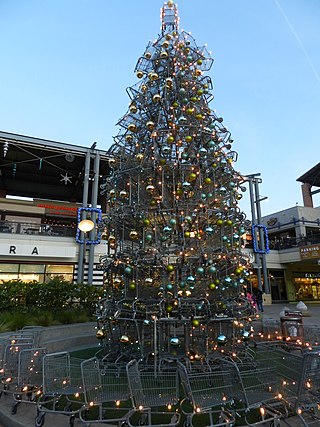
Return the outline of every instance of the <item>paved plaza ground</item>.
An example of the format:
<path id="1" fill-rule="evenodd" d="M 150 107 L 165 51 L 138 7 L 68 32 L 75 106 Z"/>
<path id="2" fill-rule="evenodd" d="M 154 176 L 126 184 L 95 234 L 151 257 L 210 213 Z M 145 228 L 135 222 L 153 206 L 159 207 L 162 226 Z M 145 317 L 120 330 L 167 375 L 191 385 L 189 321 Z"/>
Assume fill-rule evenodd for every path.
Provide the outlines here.
<path id="1" fill-rule="evenodd" d="M 36 407 L 32 404 L 23 404 L 18 407 L 17 415 L 11 415 L 12 401 L 12 396 L 8 395 L 3 395 L 0 400 L 0 427 L 35 427 L 35 421 Z M 290 310 L 296 310 L 296 305 L 290 304 L 273 304 L 264 307 L 264 311 L 262 314 L 264 320 L 268 319 L 279 320 L 282 312 L 286 308 Z M 307 304 L 308 311 L 303 318 L 303 323 L 306 325 L 311 325 L 320 326 L 320 304 Z M 47 414 L 45 420 L 44 427 L 68 426 L 69 422 L 68 417 L 61 415 L 57 415 Z M 281 422 L 281 427 L 289 426 L 294 427 L 303 426 L 300 420 L 295 417 Z M 76 419 L 74 425 L 76 427 L 84 426 L 80 421 Z M 107 424 L 95 423 L 96 427 L 104 426 Z M 320 423 L 312 425 L 320 425 Z"/>

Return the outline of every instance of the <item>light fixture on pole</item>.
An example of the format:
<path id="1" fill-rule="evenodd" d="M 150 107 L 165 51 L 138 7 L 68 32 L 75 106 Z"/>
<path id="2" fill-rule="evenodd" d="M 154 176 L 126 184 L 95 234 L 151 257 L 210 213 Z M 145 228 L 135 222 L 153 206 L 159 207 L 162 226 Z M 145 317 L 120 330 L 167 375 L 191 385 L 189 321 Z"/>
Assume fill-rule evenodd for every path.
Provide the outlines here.
<path id="1" fill-rule="evenodd" d="M 94 222 L 92 220 L 88 219 L 83 219 L 85 220 L 80 221 L 78 225 L 78 227 L 81 231 L 85 233 L 90 231 L 93 230 L 94 226 Z"/>

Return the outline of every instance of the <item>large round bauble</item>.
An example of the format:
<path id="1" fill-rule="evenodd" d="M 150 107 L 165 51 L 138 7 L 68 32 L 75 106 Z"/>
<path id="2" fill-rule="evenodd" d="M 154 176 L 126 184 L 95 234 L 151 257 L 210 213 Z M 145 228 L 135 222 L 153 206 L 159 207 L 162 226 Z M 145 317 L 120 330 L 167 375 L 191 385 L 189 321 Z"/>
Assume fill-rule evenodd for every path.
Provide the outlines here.
<path id="1" fill-rule="evenodd" d="M 169 272 L 173 272 L 174 270 L 174 265 L 170 264 L 168 265 L 167 266 L 167 271 Z"/>
<path id="2" fill-rule="evenodd" d="M 200 325 L 200 321 L 197 319 L 193 319 L 192 322 L 192 326 L 194 327 L 198 327 Z"/>
<path id="3" fill-rule="evenodd" d="M 184 191 L 189 191 L 191 186 L 190 182 L 186 182 L 188 181 L 184 182 L 183 181 L 182 186 Z"/>
<path id="4" fill-rule="evenodd" d="M 102 329 L 98 329 L 96 332 L 96 338 L 100 340 L 104 339 L 106 336 L 106 330 Z"/>
<path id="5" fill-rule="evenodd" d="M 129 108 L 130 112 L 134 114 L 135 113 L 137 112 L 137 106 L 135 104 L 131 104 Z"/>
<path id="6" fill-rule="evenodd" d="M 132 123 L 128 125 L 128 130 L 132 132 L 135 132 L 137 129 L 136 125 L 133 123 Z"/>
<path id="7" fill-rule="evenodd" d="M 188 108 L 186 111 L 186 112 L 188 115 L 192 115 L 194 111 L 194 109 L 192 108 Z"/>
<path id="8" fill-rule="evenodd" d="M 194 276 L 191 275 L 187 277 L 186 280 L 187 284 L 194 284 L 196 280 Z"/>
<path id="9" fill-rule="evenodd" d="M 152 184 L 150 184 L 146 186 L 146 191 L 149 193 L 153 193 L 155 189 L 155 186 Z"/>
<path id="10" fill-rule="evenodd" d="M 216 222 L 217 226 L 222 226 L 223 224 L 223 220 L 222 219 L 218 219 Z"/>
<path id="11" fill-rule="evenodd" d="M 248 331 L 243 331 L 242 336 L 243 337 L 241 337 L 244 342 L 246 342 L 250 340 L 250 332 Z"/>
<path id="12" fill-rule="evenodd" d="M 142 153 L 138 153 L 136 156 L 137 161 L 141 162 L 142 161 L 144 157 Z"/>
<path id="13" fill-rule="evenodd" d="M 126 266 L 124 270 L 124 272 L 126 275 L 130 275 L 132 272 L 132 268 L 130 266 Z"/>
<path id="14" fill-rule="evenodd" d="M 108 241 L 110 245 L 114 245 L 116 243 L 116 239 L 114 235 L 110 235 L 108 239 Z"/>
<path id="15" fill-rule="evenodd" d="M 192 182 L 195 181 L 197 178 L 197 174 L 193 172 L 191 172 L 188 179 L 190 179 L 188 180 Z"/>
<path id="16" fill-rule="evenodd" d="M 174 141 L 175 140 L 173 136 L 171 135 L 168 136 L 166 141 L 168 142 L 166 143 L 172 144 Z"/>
<path id="17" fill-rule="evenodd" d="M 150 224 L 150 220 L 148 218 L 144 218 L 146 219 L 143 219 L 143 226 L 148 227 Z"/>
<path id="18" fill-rule="evenodd" d="M 177 222 L 175 218 L 171 218 L 169 221 L 170 225 L 174 227 L 174 225 L 175 227 Z"/>
<path id="19" fill-rule="evenodd" d="M 162 50 L 160 54 L 160 58 L 162 59 L 166 59 L 168 56 L 168 52 L 164 50 Z"/>
<path id="20" fill-rule="evenodd" d="M 166 234 L 171 234 L 172 230 L 173 229 L 169 226 L 165 226 L 163 229 L 163 233 Z"/>
<path id="21" fill-rule="evenodd" d="M 216 267 L 217 266 L 211 265 L 208 270 L 210 274 L 212 274 L 216 273 L 217 270 Z"/>
<path id="22" fill-rule="evenodd" d="M 133 281 L 129 283 L 129 290 L 133 291 L 134 290 L 136 289 L 136 283 Z"/>
<path id="23" fill-rule="evenodd" d="M 205 269 L 202 267 L 198 267 L 196 271 L 198 273 L 196 274 L 203 275 L 205 273 Z"/>
<path id="24" fill-rule="evenodd" d="M 177 337 L 171 337 L 169 343 L 170 341 L 170 345 L 175 346 L 179 346 L 181 343 L 180 339 Z"/>
<path id="25" fill-rule="evenodd" d="M 133 240 L 137 240 L 139 236 L 137 231 L 135 230 L 131 230 L 129 234 L 130 239 Z"/>
<path id="26" fill-rule="evenodd" d="M 173 289 L 173 285 L 170 283 L 169 282 L 166 286 L 166 288 L 169 292 L 170 291 Z"/>
<path id="27" fill-rule="evenodd" d="M 119 340 L 120 342 L 126 344 L 130 342 L 128 341 L 130 341 L 128 336 L 126 335 L 122 335 Z"/>
<path id="28" fill-rule="evenodd" d="M 155 125 L 153 121 L 148 121 L 146 124 L 146 126 L 148 129 L 149 130 L 153 130 Z"/>
<path id="29" fill-rule="evenodd" d="M 227 337 L 225 335 L 221 334 L 217 337 L 217 343 L 219 346 L 223 346 L 227 344 Z"/>
<path id="30" fill-rule="evenodd" d="M 211 290 L 211 291 L 215 289 L 216 287 L 217 286 L 213 283 L 210 283 L 208 286 L 209 290 Z"/>
<path id="31" fill-rule="evenodd" d="M 213 235 L 214 231 L 213 227 L 209 226 L 205 228 L 205 233 L 209 236 Z"/>
<path id="32" fill-rule="evenodd" d="M 150 59 L 152 56 L 151 52 L 145 52 L 144 56 L 145 56 L 146 59 Z"/>
<path id="33" fill-rule="evenodd" d="M 153 99 L 153 102 L 158 102 L 162 99 L 161 98 L 160 94 L 155 94 L 152 99 Z"/>
<path id="34" fill-rule="evenodd" d="M 140 80 L 142 78 L 144 74 L 143 71 L 138 70 L 136 73 L 137 76 Z"/>
<path id="35" fill-rule="evenodd" d="M 173 311 L 173 306 L 170 304 L 169 303 L 166 307 L 166 312 L 170 313 L 171 312 Z"/>
<path id="36" fill-rule="evenodd" d="M 152 241 L 153 237 L 151 233 L 147 233 L 145 236 L 145 238 L 146 242 L 150 243 Z"/>
<path id="37" fill-rule="evenodd" d="M 203 94 L 203 90 L 202 89 L 198 89 L 197 91 L 197 95 L 200 96 Z"/>
<path id="38" fill-rule="evenodd" d="M 191 135 L 187 135 L 185 138 L 185 141 L 188 143 L 192 142 L 193 139 Z"/>

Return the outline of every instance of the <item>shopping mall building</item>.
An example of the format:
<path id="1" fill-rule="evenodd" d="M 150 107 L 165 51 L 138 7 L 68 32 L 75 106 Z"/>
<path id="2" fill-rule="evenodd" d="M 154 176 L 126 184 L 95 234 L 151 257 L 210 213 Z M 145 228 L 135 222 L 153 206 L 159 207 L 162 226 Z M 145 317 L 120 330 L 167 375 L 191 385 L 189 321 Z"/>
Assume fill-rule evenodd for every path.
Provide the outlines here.
<path id="1" fill-rule="evenodd" d="M 0 281 L 14 279 L 44 281 L 51 276 L 62 275 L 68 280 L 103 285 L 103 272 L 99 267 L 99 258 L 106 252 L 105 241 L 98 239 L 96 228 L 86 238 L 95 244 L 84 244 L 85 235 L 79 235 L 78 224 L 80 219 L 77 208 L 82 208 L 82 212 L 85 216 L 88 208 L 95 216 L 100 209 L 104 212 L 104 199 L 99 192 L 104 178 L 108 173 L 110 159 L 106 151 L 97 149 L 95 142 L 91 147 L 84 147 L 4 132 L 0 132 Z M 270 251 L 261 258 L 265 263 L 265 274 L 261 274 L 256 268 L 262 268 L 263 264 L 255 264 L 250 277 L 251 285 L 256 285 L 260 275 L 263 281 L 267 280 L 273 301 L 320 300 L 320 208 L 313 207 L 313 195 L 320 191 L 320 163 L 297 179 L 302 183 L 303 206 L 295 206 L 261 218 L 261 225 L 267 229 L 267 241 Z M 255 260 L 254 247 L 245 249 Z"/>

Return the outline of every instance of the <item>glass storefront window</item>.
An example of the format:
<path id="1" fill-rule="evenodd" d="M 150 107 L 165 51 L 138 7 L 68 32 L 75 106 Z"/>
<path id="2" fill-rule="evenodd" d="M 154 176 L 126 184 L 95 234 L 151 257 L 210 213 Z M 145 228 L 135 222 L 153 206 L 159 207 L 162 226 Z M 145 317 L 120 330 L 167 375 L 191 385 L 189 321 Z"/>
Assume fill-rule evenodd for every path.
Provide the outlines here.
<path id="1" fill-rule="evenodd" d="M 9 264 L 0 264 L 0 273 L 14 273 L 18 274 L 19 268 L 19 264 L 11 264 L 7 263 Z"/>
<path id="2" fill-rule="evenodd" d="M 294 279 L 294 280 L 296 291 L 296 296 L 297 300 L 320 300 L 320 278 L 308 277 L 298 277 Z"/>
<path id="3" fill-rule="evenodd" d="M 19 274 L 20 273 L 44 273 L 45 265 L 41 264 L 20 264 Z"/>
<path id="4" fill-rule="evenodd" d="M 48 265 L 42 264 L 6 264 L 2 263 L 4 264 L 0 264 L 0 282 L 14 280 L 18 279 L 25 282 L 35 281 L 40 282 L 46 282 L 55 277 L 56 276 L 61 276 L 65 280 L 72 282 L 73 278 L 74 265 L 52 264 Z"/>

